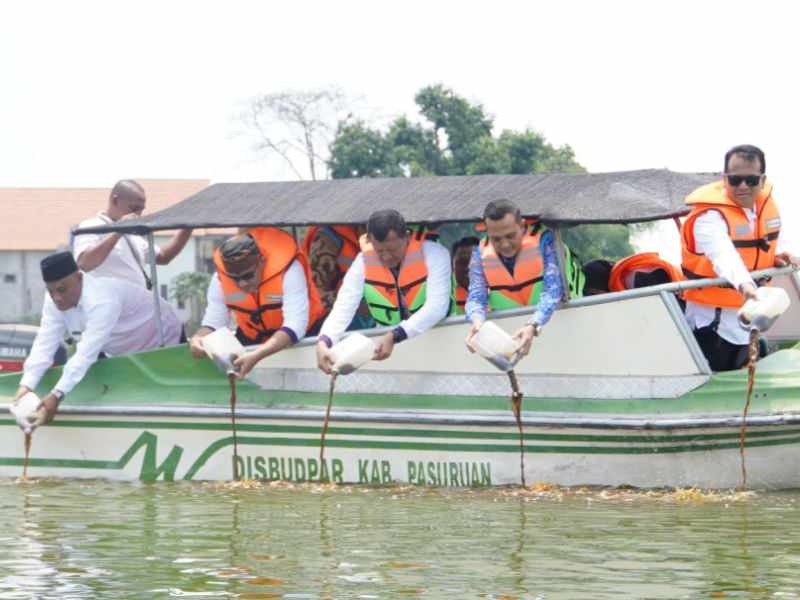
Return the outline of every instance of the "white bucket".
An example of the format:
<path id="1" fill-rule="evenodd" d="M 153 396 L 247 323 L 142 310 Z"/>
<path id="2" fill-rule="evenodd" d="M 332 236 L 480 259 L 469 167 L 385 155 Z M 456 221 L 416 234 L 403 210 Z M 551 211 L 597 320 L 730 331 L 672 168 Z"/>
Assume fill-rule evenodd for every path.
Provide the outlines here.
<path id="1" fill-rule="evenodd" d="M 331 348 L 332 357 L 334 362 L 332 369 L 334 373 L 346 375 L 351 373 L 368 362 L 373 358 L 376 347 L 374 342 L 370 338 L 358 333 L 352 333 L 346 337 Z"/>
<path id="2" fill-rule="evenodd" d="M 491 321 L 484 321 L 473 340 L 478 353 L 501 371 L 508 372 L 512 370 L 521 357 L 518 352 L 519 342 L 515 340 L 503 329 Z"/>
<path id="3" fill-rule="evenodd" d="M 772 325 L 790 306 L 790 300 L 786 291 L 779 287 L 761 287 L 756 290 L 757 299 L 750 299 L 739 309 L 738 316 L 740 325 L 746 329 L 755 329 L 761 332 L 768 330 Z"/>
<path id="4" fill-rule="evenodd" d="M 236 370 L 232 363 L 233 359 L 242 355 L 246 351 L 242 345 L 231 330 L 226 327 L 223 327 L 202 338 L 203 347 L 209 357 L 226 375 L 235 374 Z"/>
<path id="5" fill-rule="evenodd" d="M 10 412 L 14 415 L 18 426 L 22 429 L 24 433 L 31 433 L 34 427 L 30 420 L 36 413 L 41 403 L 40 398 L 33 392 L 28 392 L 16 401 L 11 404 L 9 408 Z"/>

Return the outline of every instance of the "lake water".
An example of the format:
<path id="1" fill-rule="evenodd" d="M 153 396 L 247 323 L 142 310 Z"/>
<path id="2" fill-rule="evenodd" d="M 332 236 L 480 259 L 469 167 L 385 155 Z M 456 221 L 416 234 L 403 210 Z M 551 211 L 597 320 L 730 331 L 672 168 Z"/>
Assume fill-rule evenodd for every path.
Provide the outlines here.
<path id="1" fill-rule="evenodd" d="M 116 483 L 97 481 L 36 481 L 24 484 L 5 479 L 0 485 L 0 598 L 165 598 L 172 597 L 320 599 L 325 598 L 796 598 L 800 593 L 800 516 L 797 493 L 746 493 L 642 492 L 619 490 L 562 490 L 539 486 L 533 489 L 451 490 L 398 487 L 372 488 L 280 484 Z"/>

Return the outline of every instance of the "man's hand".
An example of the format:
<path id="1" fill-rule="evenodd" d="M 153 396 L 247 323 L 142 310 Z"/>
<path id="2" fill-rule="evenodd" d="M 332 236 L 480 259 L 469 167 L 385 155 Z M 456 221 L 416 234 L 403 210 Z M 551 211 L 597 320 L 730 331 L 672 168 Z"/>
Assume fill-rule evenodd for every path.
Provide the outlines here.
<path id="1" fill-rule="evenodd" d="M 745 283 L 740 287 L 740 291 L 744 296 L 746 300 L 757 300 L 757 288 L 754 284 L 750 283 Z"/>
<path id="2" fill-rule="evenodd" d="M 39 408 L 29 418 L 30 423 L 35 428 L 50 423 L 54 418 L 58 410 L 59 400 L 51 393 L 49 393 L 42 398 Z"/>
<path id="3" fill-rule="evenodd" d="M 800 258 L 797 257 L 788 252 L 783 252 L 775 255 L 774 267 L 784 267 L 790 265 L 796 267 L 800 266 Z"/>
<path id="4" fill-rule="evenodd" d="M 513 339 L 518 341 L 519 344 L 518 349 L 520 356 L 526 356 L 530 351 L 535 335 L 535 326 L 532 324 L 526 324 L 513 335 Z"/>
<path id="5" fill-rule="evenodd" d="M 244 353 L 233 361 L 233 364 L 237 371 L 237 379 L 243 379 L 249 373 L 262 358 L 257 349 Z"/>
<path id="6" fill-rule="evenodd" d="M 190 338 L 189 342 L 189 346 L 192 357 L 197 358 L 201 358 L 207 355 L 203 345 L 203 337 L 195 335 Z"/>
<path id="7" fill-rule="evenodd" d="M 469 332 L 465 339 L 465 343 L 467 347 L 471 353 L 475 353 L 477 349 L 474 344 L 474 339 L 478 332 L 482 324 L 482 321 L 474 320 Z"/>
<path id="8" fill-rule="evenodd" d="M 329 375 L 332 374 L 333 360 L 332 354 L 326 343 L 320 340 L 316 346 L 316 353 L 318 368 L 325 373 Z"/>
<path id="9" fill-rule="evenodd" d="M 128 221 L 141 218 L 142 215 L 138 213 L 128 213 L 119 218 L 117 221 L 119 224 L 119 222 Z"/>
<path id="10" fill-rule="evenodd" d="M 384 360 L 390 357 L 392 353 L 395 342 L 393 332 L 388 332 L 379 338 L 379 341 L 376 345 L 374 356 L 374 360 Z"/>
<path id="11" fill-rule="evenodd" d="M 31 389 L 26 386 L 20 384 L 14 398 L 14 402 L 18 401 L 21 397 L 28 393 L 32 391 Z"/>

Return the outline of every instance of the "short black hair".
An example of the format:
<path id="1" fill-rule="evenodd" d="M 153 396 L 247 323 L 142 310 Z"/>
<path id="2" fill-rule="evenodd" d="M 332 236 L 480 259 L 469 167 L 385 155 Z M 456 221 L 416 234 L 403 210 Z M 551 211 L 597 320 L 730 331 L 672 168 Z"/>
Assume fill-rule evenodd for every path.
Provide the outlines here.
<path id="1" fill-rule="evenodd" d="M 605 293 L 609 291 L 609 279 L 614 263 L 610 261 L 602 259 L 599 259 L 588 262 L 582 266 L 585 276 L 584 295 L 591 295 L 599 293 Z"/>
<path id="2" fill-rule="evenodd" d="M 516 221 L 521 221 L 521 212 L 518 206 L 514 203 L 505 199 L 496 201 L 491 201 L 486 205 L 483 216 L 484 220 L 489 220 L 496 221 L 502 219 L 508 214 L 513 214 Z"/>
<path id="3" fill-rule="evenodd" d="M 725 155 L 724 162 L 724 172 L 727 173 L 730 158 L 735 155 L 739 155 L 747 161 L 753 161 L 758 160 L 760 164 L 760 173 L 764 174 L 766 170 L 766 164 L 764 152 L 758 147 L 751 145 L 737 145 L 729 150 Z"/>
<path id="4" fill-rule="evenodd" d="M 384 242 L 390 231 L 394 231 L 399 237 L 405 237 L 409 234 L 405 219 L 399 212 L 393 209 L 375 211 L 371 214 L 367 223 L 367 233 L 374 239 L 379 242 Z"/>
<path id="5" fill-rule="evenodd" d="M 480 241 L 478 237 L 474 236 L 466 236 L 453 243 L 451 250 L 451 254 L 454 256 L 457 250 L 463 247 L 470 247 L 479 245 Z"/>

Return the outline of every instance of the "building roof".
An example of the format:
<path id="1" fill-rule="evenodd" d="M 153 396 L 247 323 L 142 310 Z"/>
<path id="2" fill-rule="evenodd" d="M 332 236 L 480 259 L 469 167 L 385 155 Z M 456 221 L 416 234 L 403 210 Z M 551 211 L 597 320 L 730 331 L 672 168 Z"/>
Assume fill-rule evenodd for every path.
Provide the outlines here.
<path id="1" fill-rule="evenodd" d="M 71 228 L 86 219 L 92 217 L 107 207 L 110 188 L 0 188 L 0 251 L 41 250 L 48 251 L 68 244 Z M 147 200 L 145 214 L 162 210 L 177 203 L 207 187 L 210 181 L 195 179 L 186 180 L 136 179 L 145 189 Z M 200 235 L 213 232 L 203 229 L 195 232 Z"/>

